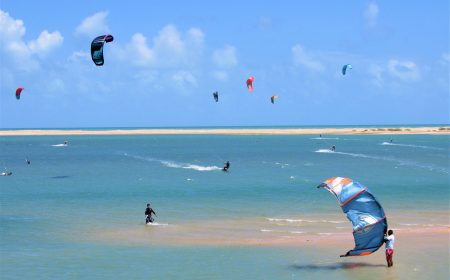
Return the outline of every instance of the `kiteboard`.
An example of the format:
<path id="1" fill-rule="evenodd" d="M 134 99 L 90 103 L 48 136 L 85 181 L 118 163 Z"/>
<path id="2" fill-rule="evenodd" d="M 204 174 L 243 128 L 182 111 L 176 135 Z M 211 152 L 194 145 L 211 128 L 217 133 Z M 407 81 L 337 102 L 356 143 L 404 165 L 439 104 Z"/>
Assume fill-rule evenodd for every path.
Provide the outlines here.
<path id="1" fill-rule="evenodd" d="M 55 147 L 65 147 L 69 145 L 66 144 L 55 144 L 51 146 Z"/>

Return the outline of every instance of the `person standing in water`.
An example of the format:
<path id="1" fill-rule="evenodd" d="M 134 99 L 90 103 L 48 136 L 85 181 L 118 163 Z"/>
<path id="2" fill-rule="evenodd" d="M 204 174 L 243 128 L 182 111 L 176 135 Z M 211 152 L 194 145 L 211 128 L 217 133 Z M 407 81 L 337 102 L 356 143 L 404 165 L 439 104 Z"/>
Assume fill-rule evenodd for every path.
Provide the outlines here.
<path id="1" fill-rule="evenodd" d="M 152 216 L 153 213 L 156 217 L 156 214 L 152 208 L 151 207 L 150 203 L 148 203 L 147 206 L 146 210 L 145 208 L 146 224 L 151 223 L 155 220 L 153 219 Z"/>
<path id="2" fill-rule="evenodd" d="M 386 258 L 388 268 L 393 266 L 393 262 L 394 246 L 395 238 L 393 232 L 393 230 L 388 230 L 387 235 L 385 235 L 384 240 L 386 244 L 385 243 L 386 253 Z"/>
<path id="3" fill-rule="evenodd" d="M 335 152 L 336 150 L 336 146 L 334 145 L 331 147 L 331 151 Z"/>

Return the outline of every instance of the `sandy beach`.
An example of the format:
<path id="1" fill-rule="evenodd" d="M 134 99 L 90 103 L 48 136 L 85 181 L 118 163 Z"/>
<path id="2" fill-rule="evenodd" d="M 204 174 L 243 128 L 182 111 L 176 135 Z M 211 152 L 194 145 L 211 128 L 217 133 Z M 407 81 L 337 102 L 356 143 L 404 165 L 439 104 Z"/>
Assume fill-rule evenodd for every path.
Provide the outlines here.
<path id="1" fill-rule="evenodd" d="M 68 130 L 49 129 L 43 130 L 32 129 L 16 130 L 0 130 L 0 136 L 35 136 L 58 135 L 126 135 L 218 135 L 321 135 L 408 135 L 419 134 L 442 135 L 450 135 L 450 126 L 443 126 L 441 127 L 380 127 L 376 128 L 372 127 L 368 128 L 355 127 L 341 128 L 241 128 L 217 128 L 173 129 L 169 128 L 165 129 L 115 129 L 93 130 L 84 130 L 80 129 Z"/>

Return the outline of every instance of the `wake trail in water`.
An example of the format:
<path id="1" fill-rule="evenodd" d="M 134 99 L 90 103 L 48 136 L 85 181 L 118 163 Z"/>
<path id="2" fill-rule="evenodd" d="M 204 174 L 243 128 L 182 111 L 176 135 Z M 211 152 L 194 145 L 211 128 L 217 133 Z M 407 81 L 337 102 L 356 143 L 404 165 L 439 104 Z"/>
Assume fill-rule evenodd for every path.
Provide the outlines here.
<path id="1" fill-rule="evenodd" d="M 339 140 L 339 138 L 335 137 L 313 137 L 315 138 L 311 138 L 309 139 L 318 140 Z"/>
<path id="2" fill-rule="evenodd" d="M 421 145 L 403 144 L 393 143 L 387 142 L 383 142 L 379 144 L 381 145 L 390 146 L 408 147 L 414 148 L 418 148 L 434 150 L 444 150 L 446 149 L 436 147 Z"/>
<path id="3" fill-rule="evenodd" d="M 325 153 L 342 155 L 354 157 L 363 158 L 386 161 L 395 162 L 400 165 L 407 166 L 418 167 L 416 168 L 426 169 L 430 171 L 435 171 L 443 173 L 449 173 L 449 170 L 446 168 L 439 167 L 431 165 L 426 165 L 411 161 L 403 160 L 391 157 L 375 156 L 363 154 L 355 153 L 349 153 L 343 152 L 333 151 L 329 149 L 320 149 L 315 151 L 315 152 L 320 153 Z"/>
<path id="4" fill-rule="evenodd" d="M 368 158 L 375 159 L 389 160 L 389 158 L 373 156 L 362 154 L 353 153 L 349 153 L 343 152 L 333 151 L 329 149 L 320 149 L 315 151 L 315 152 L 320 153 L 328 153 L 335 154 L 346 155 L 354 157 Z"/>
<path id="5" fill-rule="evenodd" d="M 150 226 L 167 226 L 170 224 L 164 223 L 160 223 L 155 222 L 151 223 L 148 223 L 145 225 Z"/>
<path id="6" fill-rule="evenodd" d="M 57 147 L 66 147 L 69 145 L 65 144 L 54 144 L 50 146 Z"/>
<path id="7" fill-rule="evenodd" d="M 301 219 L 283 218 L 264 218 L 270 222 L 275 222 L 294 223 L 331 223 L 336 224 L 345 223 L 345 221 L 329 220 L 315 220 Z"/>
<path id="8" fill-rule="evenodd" d="M 140 160 L 151 162 L 158 162 L 163 165 L 170 168 L 190 169 L 198 171 L 213 171 L 222 170 L 222 168 L 217 166 L 204 166 L 195 164 L 187 163 L 183 163 L 167 160 L 156 159 L 156 158 L 147 157 L 132 155 L 125 153 L 124 155 L 135 159 Z"/>

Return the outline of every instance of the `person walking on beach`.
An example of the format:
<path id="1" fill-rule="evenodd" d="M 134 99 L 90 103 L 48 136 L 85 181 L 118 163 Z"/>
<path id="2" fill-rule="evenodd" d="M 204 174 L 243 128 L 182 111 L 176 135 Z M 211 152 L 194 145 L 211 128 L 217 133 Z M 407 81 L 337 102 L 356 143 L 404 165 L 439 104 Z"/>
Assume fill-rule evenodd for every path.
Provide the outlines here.
<path id="1" fill-rule="evenodd" d="M 156 215 L 156 214 L 152 208 L 151 207 L 150 203 L 148 203 L 147 206 L 146 210 L 145 208 L 146 224 L 151 223 L 155 220 L 152 217 L 152 213 Z"/>
<path id="2" fill-rule="evenodd" d="M 393 262 L 394 246 L 395 238 L 393 232 L 393 230 L 388 230 L 387 235 L 386 234 L 384 238 L 386 245 L 385 243 L 386 253 L 386 259 L 388 267 L 392 267 L 393 266 Z"/>

